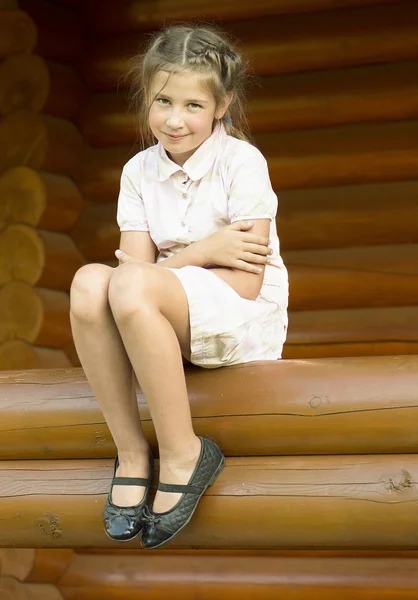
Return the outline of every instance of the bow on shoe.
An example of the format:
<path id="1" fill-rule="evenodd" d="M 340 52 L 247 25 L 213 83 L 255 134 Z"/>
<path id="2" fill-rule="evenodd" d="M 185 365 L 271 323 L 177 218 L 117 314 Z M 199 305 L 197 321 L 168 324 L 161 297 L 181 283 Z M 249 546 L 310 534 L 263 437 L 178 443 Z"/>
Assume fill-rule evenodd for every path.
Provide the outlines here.
<path id="1" fill-rule="evenodd" d="M 151 524 L 156 524 L 160 522 L 161 518 L 151 511 L 147 505 L 145 505 L 143 509 L 143 520 Z"/>

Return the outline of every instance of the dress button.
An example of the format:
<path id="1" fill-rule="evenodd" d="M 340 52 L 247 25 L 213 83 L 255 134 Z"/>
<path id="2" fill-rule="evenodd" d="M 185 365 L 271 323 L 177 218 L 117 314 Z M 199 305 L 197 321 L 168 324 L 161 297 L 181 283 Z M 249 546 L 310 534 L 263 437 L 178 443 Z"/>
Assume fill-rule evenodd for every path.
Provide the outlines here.
<path id="1" fill-rule="evenodd" d="M 183 199 L 187 199 L 188 195 L 185 193 L 182 194 Z"/>

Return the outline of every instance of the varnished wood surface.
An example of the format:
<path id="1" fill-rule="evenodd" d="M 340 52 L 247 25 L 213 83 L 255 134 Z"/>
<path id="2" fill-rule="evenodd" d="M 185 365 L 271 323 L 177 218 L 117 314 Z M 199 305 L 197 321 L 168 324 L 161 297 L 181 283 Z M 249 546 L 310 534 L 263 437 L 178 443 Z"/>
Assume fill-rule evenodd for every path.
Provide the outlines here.
<path id="1" fill-rule="evenodd" d="M 398 455 L 259 457 L 228 458 L 224 471 L 202 499 L 191 523 L 170 543 L 171 547 L 271 549 L 289 548 L 298 549 L 313 549 L 319 547 L 326 549 L 416 549 L 418 542 L 418 528 L 415 508 L 418 498 L 414 483 L 418 476 L 418 458 L 416 454 Z M 113 471 L 113 459 L 93 460 L 4 461 L 0 465 L 1 499 L 0 546 L 12 547 L 109 548 L 118 546 L 105 535 L 101 521 L 104 504 Z M 132 540 L 132 547 L 140 547 L 140 540 Z M 245 514 L 246 527 L 241 526 Z"/>
<path id="2" fill-rule="evenodd" d="M 131 31 L 145 31 L 152 28 L 158 28 L 172 21 L 179 21 L 198 20 L 227 22 L 232 20 L 249 19 L 293 13 L 313 12 L 332 9 L 390 3 L 396 3 L 400 0 L 262 0 L 256 3 L 247 0 L 237 3 L 232 0 L 202 1 L 198 3 L 185 0 L 160 0 L 157 4 L 151 0 L 130 0 L 122 5 L 116 7 L 112 0 L 91 0 L 86 3 L 84 13 L 87 17 L 87 21 L 91 30 L 102 32 Z"/>
<path id="3" fill-rule="evenodd" d="M 252 132 L 269 132 L 302 128 L 324 127 L 349 123 L 368 122 L 403 119 L 413 119 L 418 117 L 418 64 L 415 60 L 385 64 L 351 68 L 278 75 L 260 78 L 250 91 L 247 114 Z M 133 111 L 128 110 L 128 102 L 123 92 L 92 94 L 77 115 L 76 123 L 92 147 L 103 147 L 134 143 L 138 137 Z"/>
<path id="4" fill-rule="evenodd" d="M 418 59 L 418 39 L 416 33 L 416 19 L 418 15 L 418 7 L 414 1 L 394 5 L 353 8 L 326 13 L 326 19 L 323 12 L 279 16 L 224 25 L 238 40 L 257 75 L 276 75 L 280 73 L 290 73 L 414 59 Z M 96 91 L 115 90 L 127 85 L 123 78 L 127 71 L 127 60 L 142 49 L 148 37 L 135 33 L 125 33 L 119 35 L 105 36 L 96 42 L 83 63 L 83 74 L 90 89 Z"/>
<path id="5" fill-rule="evenodd" d="M 418 357 L 414 356 L 268 361 L 209 371 L 193 367 L 186 368 L 186 378 L 194 426 L 197 433 L 216 438 L 227 456 L 240 456 L 297 454 L 406 453 L 418 451 L 418 435 L 415 425 L 417 417 Z M 107 426 L 81 369 L 0 372 L 0 410 L 3 418 L 0 424 L 0 459 L 107 458 L 114 456 L 115 448 Z M 152 424 L 143 396 L 139 391 L 138 400 L 145 433 L 155 453 L 157 446 Z"/>

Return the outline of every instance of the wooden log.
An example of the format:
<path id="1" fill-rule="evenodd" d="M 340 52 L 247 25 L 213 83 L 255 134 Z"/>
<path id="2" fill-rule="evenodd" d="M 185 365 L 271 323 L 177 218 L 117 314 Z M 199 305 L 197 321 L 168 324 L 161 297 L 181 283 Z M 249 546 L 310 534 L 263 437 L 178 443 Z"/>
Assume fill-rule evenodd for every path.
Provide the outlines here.
<path id="1" fill-rule="evenodd" d="M 51 61 L 46 61 L 49 75 L 49 92 L 45 103 L 42 109 L 43 112 L 50 115 L 67 119 L 72 119 L 76 113 L 84 103 L 87 97 L 87 91 L 76 70 L 72 67 Z"/>
<path id="2" fill-rule="evenodd" d="M 255 142 L 267 159 L 273 188 L 277 190 L 311 188 L 342 185 L 350 185 L 392 181 L 415 180 L 418 167 L 418 121 L 377 123 L 375 124 L 349 125 L 324 129 L 301 130 L 289 132 L 279 132 L 255 135 Z M 115 202 L 118 196 L 122 167 L 136 151 L 132 146 L 119 146 L 114 148 L 90 149 L 76 174 L 75 178 L 81 192 L 87 200 L 100 203 Z"/>
<path id="3" fill-rule="evenodd" d="M 40 288 L 34 288 L 29 284 L 13 280 L 0 288 L 0 313 L 2 317 L 0 324 L 0 343 L 12 339 L 20 339 L 38 346 L 45 346 L 64 349 L 70 342 L 71 334 L 69 315 L 70 304 L 68 293 Z"/>
<path id="4" fill-rule="evenodd" d="M 40 115 L 32 111 L 22 109 L 14 111 L 3 118 L 0 122 L 0 172 L 15 166 L 23 165 L 61 174 L 72 174 L 77 168 L 83 157 L 84 147 L 84 140 L 76 128 L 71 122 L 61 119 Z"/>
<path id="5" fill-rule="evenodd" d="M 187 367 L 186 377 L 194 427 L 197 433 L 216 438 L 227 456 L 330 454 L 406 453 L 418 451 L 418 436 L 416 426 L 417 412 L 418 356 L 362 357 L 339 359 L 316 359 L 300 361 L 266 361 L 208 372 L 202 369 Z M 115 456 L 115 447 L 102 413 L 80 368 L 62 371 L 0 373 L 0 408 L 4 417 L 0 424 L 0 456 L 1 460 L 20 459 L 43 459 L 102 458 Z M 155 454 L 158 450 L 154 430 L 144 398 L 139 389 L 138 401 L 145 434 Z M 335 431 L 344 431 L 344 436 L 336 436 Z"/>
<path id="6" fill-rule="evenodd" d="M 78 268 L 84 264 L 83 258 L 77 250 L 71 238 L 66 234 L 37 230 L 25 225 L 17 224 L 11 225 L 0 232 L 0 285 L 15 280 L 23 281 L 41 287 L 68 291 L 73 277 Z"/>
<path id="7" fill-rule="evenodd" d="M 9 10 L 0 8 L 0 59 L 22 52 L 31 52 L 37 44 L 37 32 L 35 24 L 28 14 L 20 10 L 11 9 Z"/>
<path id="8" fill-rule="evenodd" d="M 363 356 L 380 356 L 396 354 L 418 354 L 418 331 L 415 324 L 418 317 L 418 307 L 367 308 L 331 310 L 296 311 L 289 314 L 289 324 L 287 340 L 284 347 L 283 358 L 288 359 L 294 359 Z"/>
<path id="9" fill-rule="evenodd" d="M 37 112 L 42 111 L 50 115 L 70 119 L 83 103 L 86 97 L 86 90 L 74 68 L 46 60 L 35 54 L 22 53 L 13 55 L 4 60 L 0 67 L 0 115 L 4 115 L 14 110 L 27 109 Z"/>
<path id="10" fill-rule="evenodd" d="M 282 251 L 367 245 L 414 243 L 418 242 L 418 213 L 415 209 L 418 195 L 418 181 L 406 181 L 402 182 L 386 182 L 382 184 L 373 184 L 278 191 L 279 201 L 279 212 L 277 223 Z"/>
<path id="11" fill-rule="evenodd" d="M 224 470 L 202 499 L 191 522 L 167 547 L 274 549 L 282 548 L 307 549 L 320 548 L 339 549 L 416 549 L 418 541 L 416 507 L 418 493 L 413 483 L 418 476 L 418 457 L 413 454 L 392 455 L 338 456 L 256 457 L 227 458 Z M 113 471 L 113 460 L 3 461 L 0 465 L 0 505 L 2 517 L 0 524 L 2 545 L 17 547 L 82 547 L 117 548 L 116 543 L 108 538 L 103 529 L 102 514 Z M 140 547 L 140 540 L 132 541 L 131 547 Z M 20 515 L 18 529 L 16 523 L 16 512 Z M 246 527 L 241 526 L 245 517 Z"/>
<path id="12" fill-rule="evenodd" d="M 276 75 L 280 73 L 289 73 L 418 59 L 418 41 L 416 21 L 418 17 L 418 6 L 414 1 L 400 4 L 333 11 L 280 16 L 228 24 L 227 28 L 240 42 L 245 55 L 258 75 Z M 148 39 L 145 35 L 126 33 L 99 39 L 87 56 L 82 66 L 85 81 L 90 89 L 96 91 L 108 91 L 122 88 L 128 84 L 124 79 L 129 58 L 142 51 Z"/>
<path id="13" fill-rule="evenodd" d="M 418 118 L 418 112 L 418 61 L 398 63 L 309 73 L 278 75 L 260 79 L 259 86 L 252 90 L 247 112 L 252 132 L 273 131 L 302 128 L 323 127 L 352 123 Z M 112 146 L 137 142 L 137 134 L 134 114 L 128 110 L 128 103 L 124 93 L 94 93 L 77 115 L 77 125 L 92 147 Z"/>
<path id="14" fill-rule="evenodd" d="M 27 369 L 43 369 L 66 368 L 73 366 L 63 350 L 33 346 L 21 340 L 12 340 L 0 343 L 0 370 Z"/>
<path id="15" fill-rule="evenodd" d="M 85 199 L 93 202 L 102 203 L 114 202 L 118 198 L 121 174 L 123 166 L 135 153 L 135 149 L 131 146 L 121 146 L 121 147 L 97 149 L 88 149 L 85 156 L 85 160 L 80 163 L 79 167 L 74 177 L 80 191 Z"/>
<path id="16" fill-rule="evenodd" d="M 312 12 L 349 7 L 389 3 L 393 3 L 393 0 L 271 0 L 265 0 L 255 3 L 247 0 L 238 4 L 232 0 L 226 2 L 221 0 L 196 3 L 184 2 L 174 2 L 170 0 L 161 0 L 157 4 L 151 0 L 130 0 L 117 8 L 111 0 L 94 0 L 86 6 L 87 22 L 92 29 L 99 32 L 144 31 L 151 29 L 158 29 L 172 21 L 178 21 L 201 20 L 208 21 L 212 20 L 224 22 L 270 16 L 284 15 L 289 13 Z"/>
<path id="17" fill-rule="evenodd" d="M 68 177 L 37 171 L 28 167 L 14 167 L 3 173 L 0 177 L 0 195 L 2 199 L 0 206 L 0 226 L 4 227 L 9 224 L 18 222 L 48 230 L 61 231 L 67 231 L 71 229 L 82 213 L 84 205 L 84 201 L 73 181 Z"/>
<path id="18" fill-rule="evenodd" d="M 23 53 L 13 55 L 7 58 L 0 66 L 0 115 L 4 115 L 14 110 L 22 108 L 39 111 L 44 104 L 48 95 L 48 71 L 44 60 L 40 57 L 34 54 L 27 54 Z"/>
<path id="19" fill-rule="evenodd" d="M 157 553 L 152 556 L 143 553 L 139 556 L 122 556 L 115 562 L 115 556 L 77 555 L 60 582 L 60 589 L 67 600 L 103 600 L 132 598 L 139 594 L 144 598 L 162 598 L 174 590 L 178 597 L 190 599 L 198 597 L 211 598 L 223 596 L 234 600 L 255 598 L 263 600 L 290 597 L 294 600 L 332 600 L 336 598 L 349 600 L 353 598 L 366 600 L 373 597 L 385 598 L 381 594 L 391 593 L 393 598 L 406 598 L 418 589 L 417 558 L 299 558 L 272 556 L 243 556 L 207 555 L 202 551 L 197 555 L 164 555 Z"/>
<path id="20" fill-rule="evenodd" d="M 283 258 L 289 272 L 290 295 L 289 308 L 294 311 L 386 306 L 412 306 L 418 304 L 418 245 L 411 244 L 375 246 L 318 250 L 308 250 L 285 252 Z"/>
<path id="21" fill-rule="evenodd" d="M 64 63 L 74 63 L 79 60 L 82 56 L 84 46 L 83 31 L 83 26 L 80 20 L 69 7 L 55 5 L 43 0 L 19 0 L 21 8 L 25 10 L 35 22 L 38 30 L 38 43 L 35 50 L 42 56 L 49 59 Z"/>
<path id="22" fill-rule="evenodd" d="M 116 211 L 117 207 L 116 203 L 98 204 L 92 203 L 88 203 L 82 215 L 73 229 L 71 233 L 73 239 L 80 253 L 89 261 L 100 261 L 110 259 L 114 257 L 114 251 L 119 247 L 120 233 L 116 220 Z"/>
<path id="23" fill-rule="evenodd" d="M 16 581 L 13 577 L 4 577 L 0 576 L 0 588 L 2 592 L 2 600 L 63 600 L 61 593 L 55 585 L 49 584 L 27 584 Z"/>

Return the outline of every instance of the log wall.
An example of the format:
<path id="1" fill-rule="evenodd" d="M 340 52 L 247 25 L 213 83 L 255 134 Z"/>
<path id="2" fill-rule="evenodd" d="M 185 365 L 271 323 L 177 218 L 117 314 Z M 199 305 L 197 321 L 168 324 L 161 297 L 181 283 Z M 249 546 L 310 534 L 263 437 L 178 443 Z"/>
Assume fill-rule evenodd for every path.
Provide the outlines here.
<path id="1" fill-rule="evenodd" d="M 75 120 L 90 146 L 85 163 L 77 174 L 77 182 L 88 204 L 72 231 L 75 243 L 88 260 L 111 263 L 120 236 L 114 219 L 121 168 L 135 150 L 135 120 L 128 110 L 123 76 L 128 58 L 144 45 L 148 32 L 174 19 L 216 19 L 239 40 L 239 45 L 260 79 L 250 92 L 248 116 L 255 141 L 268 160 L 272 183 L 279 196 L 279 235 L 290 278 L 290 320 L 284 358 L 386 354 L 394 352 L 416 353 L 418 338 L 407 318 L 415 315 L 417 306 L 415 256 L 417 239 L 418 99 L 418 5 L 414 2 L 300 0 L 296 2 L 264 0 L 260 3 L 204 2 L 197 4 L 165 1 L 157 4 L 131 0 L 118 9 L 109 1 L 100 12 L 96 0 L 90 0 L 83 15 L 95 37 L 80 68 L 91 93 Z"/>
<path id="2" fill-rule="evenodd" d="M 18 6 L 10 4 L 1 7 L 0 32 L 0 205 L 0 369 L 71 366 L 75 361 L 69 321 L 69 288 L 74 273 L 86 261 L 72 241 L 70 231 L 82 213 L 84 201 L 73 176 L 83 160 L 85 149 L 84 139 L 72 119 L 86 98 L 86 89 L 72 64 L 81 54 L 82 36 L 76 21 L 67 8 L 51 5 L 40 0 L 28 2 L 23 1 Z"/>

